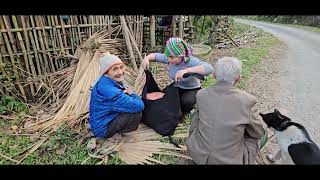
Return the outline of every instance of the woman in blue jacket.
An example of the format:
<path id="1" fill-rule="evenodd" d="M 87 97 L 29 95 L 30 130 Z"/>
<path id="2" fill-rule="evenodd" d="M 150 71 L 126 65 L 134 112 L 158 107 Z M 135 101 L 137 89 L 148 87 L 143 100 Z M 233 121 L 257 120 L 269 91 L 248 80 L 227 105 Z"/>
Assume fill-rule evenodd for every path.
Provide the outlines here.
<path id="1" fill-rule="evenodd" d="M 142 112 L 144 108 L 144 104 L 140 97 L 133 92 L 131 88 L 125 86 L 123 82 L 125 67 L 120 58 L 109 53 L 105 53 L 100 59 L 100 64 L 99 68 L 100 74 L 99 78 L 92 89 L 90 103 L 90 120 L 89 120 L 92 132 L 96 137 L 103 138 L 108 138 L 117 133 L 121 134 L 133 131 L 137 129 L 139 125 L 142 116 Z"/>

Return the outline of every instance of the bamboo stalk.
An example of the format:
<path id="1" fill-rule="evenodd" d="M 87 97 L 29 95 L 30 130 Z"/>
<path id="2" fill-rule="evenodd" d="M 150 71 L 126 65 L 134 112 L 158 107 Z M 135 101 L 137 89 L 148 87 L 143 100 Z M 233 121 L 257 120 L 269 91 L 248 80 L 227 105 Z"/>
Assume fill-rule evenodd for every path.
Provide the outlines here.
<path id="1" fill-rule="evenodd" d="M 92 34 L 90 35 L 94 34 L 94 18 L 91 14 L 90 19 L 91 17 L 91 28 Z"/>
<path id="2" fill-rule="evenodd" d="M 36 58 L 36 62 L 38 71 L 38 75 L 42 75 L 44 73 L 43 69 L 42 69 L 40 64 L 41 64 L 40 62 L 42 61 L 41 56 L 37 53 L 39 48 L 38 41 L 36 37 L 36 31 L 34 28 L 33 31 L 29 31 L 29 35 L 31 39 L 32 44 L 34 53 L 34 55 Z M 33 17 L 31 16 L 29 16 L 31 21 L 32 27 L 36 27 L 34 25 Z M 28 27 L 30 25 L 28 21 L 27 24 Z"/>
<path id="3" fill-rule="evenodd" d="M 47 39 L 47 34 L 44 28 L 45 23 L 45 19 L 43 18 L 40 19 L 40 24 L 42 28 L 42 30 L 44 37 L 45 50 L 48 50 L 49 48 L 48 42 Z M 53 60 L 51 56 L 50 51 L 49 52 L 48 56 L 51 68 L 51 72 L 55 72 L 56 70 L 54 65 Z"/>
<path id="4" fill-rule="evenodd" d="M 85 32 L 89 38 L 90 35 L 89 30 L 91 28 L 85 28 Z M 88 24 L 88 20 L 86 16 L 84 16 L 84 24 Z"/>
<path id="5" fill-rule="evenodd" d="M 66 32 L 64 26 L 64 22 L 60 16 L 60 20 L 62 29 L 63 37 L 64 47 L 67 47 L 67 43 Z M 68 50 L 65 52 L 70 53 Z"/>
<path id="6" fill-rule="evenodd" d="M 70 33 L 70 37 L 69 38 L 72 51 L 72 54 L 75 53 L 74 37 L 74 30 L 72 27 L 69 32 Z M 70 21 L 70 22 L 72 26 L 72 22 L 74 21 Z"/>
<path id="7" fill-rule="evenodd" d="M 10 22 L 7 16 L 3 16 L 2 15 L 4 24 L 8 31 L 8 34 L 11 45 L 13 49 L 13 53 L 17 53 L 18 51 L 18 50 L 15 43 L 15 39 L 11 31 L 10 32 L 11 27 Z M 23 69 L 20 61 L 20 57 L 21 56 L 17 55 L 17 61 L 16 61 L 18 65 L 21 69 Z M 25 73 L 21 72 L 19 73 L 23 74 Z"/>
<path id="8" fill-rule="evenodd" d="M 58 34 L 58 38 L 60 45 L 60 49 L 61 47 L 62 52 L 66 52 L 64 48 L 64 45 L 62 41 L 62 36 L 60 30 L 61 29 L 57 29 Z M 55 24 L 59 24 L 59 22 L 57 16 L 53 16 L 55 17 Z"/>
<path id="9" fill-rule="evenodd" d="M 14 66 L 15 62 L 12 52 L 11 46 L 10 45 L 9 40 L 6 34 L 3 34 L 3 37 L 7 47 L 8 52 L 10 56 L 10 58 L 13 68 L 14 73 L 17 78 L 18 81 L 20 81 L 20 76 L 17 70 L 16 66 Z M 17 83 L 15 84 L 17 84 L 22 96 L 25 102 L 27 102 L 27 100 L 25 92 L 21 84 Z M 0 17 L 0 27 L 3 28 L 5 27 L 4 23 Z M 11 29 L 8 29 L 8 33 L 10 30 Z"/>
<path id="10" fill-rule="evenodd" d="M 29 74 L 31 72 L 29 66 L 29 65 L 26 49 L 24 45 L 22 37 L 20 33 L 21 32 L 17 32 L 18 39 L 21 47 L 22 49 L 23 55 L 25 62 L 26 70 Z M 18 24 L 17 21 L 16 16 L 13 15 L 12 18 L 13 23 L 15 28 L 18 28 Z M 34 101 L 35 90 L 34 92 L 34 87 L 32 83 L 30 83 L 30 89 L 32 96 L 32 97 Z"/>
<path id="11" fill-rule="evenodd" d="M 53 46 L 55 50 L 55 54 L 59 54 L 57 53 L 57 49 L 61 50 L 60 44 L 59 41 L 58 34 L 55 22 L 54 16 L 51 16 L 51 23 L 53 27 L 53 33 L 54 37 L 53 40 L 54 44 Z M 59 59 L 55 58 L 55 61 L 58 66 L 57 65 L 57 69 L 61 69 L 59 68 L 63 67 L 63 65 Z"/>
<path id="12" fill-rule="evenodd" d="M 179 32 L 178 37 L 183 38 L 183 17 L 181 14 L 179 17 L 179 24 L 178 29 L 179 27 L 178 34 Z"/>
<path id="13" fill-rule="evenodd" d="M 0 33 L 0 50 L 1 50 L 0 54 L 1 64 L 0 63 L 1 67 L 1 70 L 3 74 L 7 75 L 7 72 L 4 67 L 4 62 L 6 62 L 5 57 L 3 55 L 5 52 L 5 48 L 4 48 L 5 46 L 4 41 L 2 35 L 2 33 Z M 3 86 L 4 92 L 0 92 L 3 94 L 9 95 L 7 94 L 9 94 L 8 90 L 4 87 Z M 2 61 L 2 55 L 4 59 Z M 2 86 L 2 83 L 1 84 Z"/>
<path id="14" fill-rule="evenodd" d="M 143 26 L 143 22 L 144 16 L 140 16 L 139 22 L 140 26 L 140 33 L 141 31 L 139 38 L 140 36 L 140 40 L 139 41 L 141 46 L 140 47 L 140 52 L 142 52 L 142 47 L 143 49 L 142 43 L 143 45 L 142 41 L 143 43 L 143 31 L 144 27 Z"/>
<path id="15" fill-rule="evenodd" d="M 49 16 L 47 16 L 47 20 L 48 24 L 51 28 L 49 29 L 50 39 L 50 45 L 54 48 L 55 48 L 54 45 L 54 35 L 53 28 L 51 22 L 51 17 Z M 53 59 L 51 59 L 54 70 L 55 71 L 57 71 L 55 70 L 59 68 L 58 67 L 57 62 Z M 44 30 L 47 28 L 43 27 Z M 49 44 L 48 45 L 49 47 Z M 55 51 L 54 52 L 55 54 Z"/>
<path id="16" fill-rule="evenodd" d="M 46 54 L 42 54 L 43 58 L 43 63 L 45 71 L 45 75 L 47 73 L 50 73 L 51 72 L 49 67 L 47 55 Z M 45 51 L 45 47 L 44 45 L 43 38 L 41 30 L 38 30 L 38 34 L 39 38 L 40 49 L 43 51 Z M 35 16 L 35 20 L 36 26 L 40 27 L 38 26 L 40 26 L 39 20 L 39 17 L 37 16 Z"/>
<path id="17" fill-rule="evenodd" d="M 77 23 L 77 28 L 79 36 L 79 44 L 83 43 L 82 42 L 80 29 L 79 24 L 80 23 L 75 22 Z"/>
<path id="18" fill-rule="evenodd" d="M 143 60 L 141 52 L 140 52 L 137 44 L 133 36 L 130 32 L 130 30 L 128 30 L 128 33 L 131 41 L 133 45 L 133 46 L 137 52 L 138 56 L 140 60 L 140 62 L 141 64 Z M 128 28 L 127 25 L 126 28 Z"/>
<path id="19" fill-rule="evenodd" d="M 76 33 L 77 29 L 74 29 L 77 27 L 73 24 L 75 24 L 73 15 L 71 18 L 71 23 L 73 26 L 72 30 L 73 36 L 72 43 L 73 41 L 74 46 L 79 45 L 79 41 L 78 43 L 79 39 L 77 37 L 77 31 Z"/>
<path id="20" fill-rule="evenodd" d="M 134 56 L 132 46 L 130 42 L 129 31 L 125 21 L 124 16 L 120 16 L 120 20 L 122 25 L 122 29 L 125 39 L 125 40 L 129 54 L 130 59 L 133 66 L 134 70 L 138 71 L 138 69 Z"/>

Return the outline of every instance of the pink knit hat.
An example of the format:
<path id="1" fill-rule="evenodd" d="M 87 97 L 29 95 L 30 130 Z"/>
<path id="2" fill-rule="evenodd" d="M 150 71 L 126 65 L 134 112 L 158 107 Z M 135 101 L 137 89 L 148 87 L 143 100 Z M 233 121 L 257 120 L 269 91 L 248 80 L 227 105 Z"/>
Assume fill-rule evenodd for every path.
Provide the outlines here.
<path id="1" fill-rule="evenodd" d="M 99 72 L 100 76 L 104 74 L 106 72 L 113 66 L 117 64 L 121 64 L 123 63 L 121 59 L 115 55 L 113 55 L 108 52 L 107 53 L 103 53 L 101 57 L 99 59 L 100 62 L 99 67 Z"/>

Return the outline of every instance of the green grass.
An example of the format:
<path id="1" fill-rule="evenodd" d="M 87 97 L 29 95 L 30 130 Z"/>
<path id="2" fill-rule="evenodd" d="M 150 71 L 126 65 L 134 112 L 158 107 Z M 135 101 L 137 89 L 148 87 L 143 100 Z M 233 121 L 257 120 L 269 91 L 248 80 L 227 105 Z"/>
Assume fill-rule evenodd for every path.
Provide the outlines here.
<path id="1" fill-rule="evenodd" d="M 48 141 L 41 146 L 24 160 L 23 159 L 22 164 L 81 164 L 84 160 L 88 158 L 88 151 L 86 147 L 86 142 L 79 144 L 76 138 L 76 133 L 68 129 L 64 128 L 60 128 L 55 135 L 51 137 Z M 21 158 L 20 154 L 26 149 L 36 142 L 32 140 L 29 136 L 12 136 L 2 133 L 0 136 L 0 153 L 8 157 L 18 160 Z M 0 119 L 0 124 L 1 128 L 10 128 L 13 124 L 5 121 L 9 121 L 7 120 Z M 1 157 L 0 158 L 0 164 L 14 164 L 14 163 Z M 90 159 L 86 161 L 86 164 L 95 164 L 98 160 L 90 158 Z M 57 149 L 66 147 L 63 154 L 57 154 Z"/>
<path id="2" fill-rule="evenodd" d="M 237 51 L 235 56 L 241 60 L 243 64 L 242 66 L 242 70 L 241 74 L 242 80 L 240 81 L 239 88 L 243 88 L 247 80 L 250 76 L 253 69 L 268 55 L 270 48 L 271 48 L 280 42 L 277 38 L 268 33 L 263 33 L 263 35 L 257 39 L 255 47 L 251 48 L 246 48 L 240 49 Z"/>
<path id="3" fill-rule="evenodd" d="M 243 89 L 248 79 L 251 75 L 252 72 L 261 61 L 268 55 L 270 48 L 279 43 L 279 40 L 270 34 L 268 33 L 263 33 L 262 36 L 258 37 L 255 46 L 251 48 L 243 48 L 236 51 L 235 57 L 237 57 L 240 61 L 241 59 L 242 65 L 241 80 L 239 84 L 237 84 L 237 88 Z M 206 87 L 215 83 L 215 79 L 212 78 L 214 77 L 210 77 L 203 82 L 203 87 Z"/>

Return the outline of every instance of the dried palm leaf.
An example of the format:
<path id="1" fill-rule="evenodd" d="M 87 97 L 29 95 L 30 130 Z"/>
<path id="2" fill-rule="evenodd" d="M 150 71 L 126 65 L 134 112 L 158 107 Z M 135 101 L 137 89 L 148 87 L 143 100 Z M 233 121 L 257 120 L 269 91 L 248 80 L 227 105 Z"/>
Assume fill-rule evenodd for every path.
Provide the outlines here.
<path id="1" fill-rule="evenodd" d="M 96 154 L 105 156 L 109 156 L 111 154 L 116 154 L 127 164 L 155 164 L 153 163 L 162 164 L 166 164 L 159 160 L 152 158 L 153 154 L 162 154 L 171 156 L 175 156 L 188 159 L 192 159 L 190 157 L 184 154 L 178 152 L 186 152 L 186 147 L 182 145 L 182 148 L 178 148 L 173 145 L 168 143 L 162 142 L 159 140 L 163 137 L 150 128 L 142 124 L 140 124 L 139 128 L 135 131 L 128 133 L 124 136 L 117 134 L 101 143 L 100 147 L 96 149 Z M 186 136 L 184 131 L 183 133 L 177 135 Z"/>

